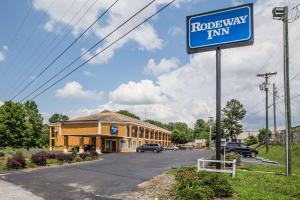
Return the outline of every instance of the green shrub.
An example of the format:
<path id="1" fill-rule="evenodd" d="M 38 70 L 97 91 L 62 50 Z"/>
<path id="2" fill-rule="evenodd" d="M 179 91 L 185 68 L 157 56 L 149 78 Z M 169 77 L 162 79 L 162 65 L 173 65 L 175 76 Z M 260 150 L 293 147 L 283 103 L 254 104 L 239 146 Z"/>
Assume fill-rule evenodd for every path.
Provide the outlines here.
<path id="1" fill-rule="evenodd" d="M 86 152 L 82 153 L 81 154 L 80 152 L 79 157 L 84 160 L 85 158 L 90 156 L 90 154 Z"/>
<path id="2" fill-rule="evenodd" d="M 256 137 L 252 135 L 248 137 L 247 137 L 245 142 L 246 146 L 247 144 L 248 146 L 253 145 L 258 143 L 258 141 L 257 137 Z"/>
<path id="3" fill-rule="evenodd" d="M 74 162 L 82 162 L 83 160 L 81 157 L 77 156 L 74 160 Z"/>
<path id="4" fill-rule="evenodd" d="M 241 161 L 241 155 L 237 153 L 233 152 L 229 152 L 231 153 L 226 153 L 226 160 L 236 160 L 236 164 L 239 165 L 240 165 Z M 232 166 L 232 164 L 227 163 L 226 166 Z"/>
<path id="5" fill-rule="evenodd" d="M 175 193 L 176 199 L 184 200 L 203 199 L 207 200 L 208 199 L 228 197 L 231 197 L 233 193 L 233 190 L 226 177 L 222 174 L 216 173 L 200 172 L 196 172 L 196 170 L 192 168 L 183 168 L 178 171 L 175 177 L 176 183 L 173 189 L 174 193 Z"/>
<path id="6" fill-rule="evenodd" d="M 40 152 L 39 152 L 35 154 L 33 154 L 31 158 L 31 162 L 39 166 L 46 166 L 47 162 L 48 153 L 43 151 L 42 151 Z"/>
<path id="7" fill-rule="evenodd" d="M 4 152 L 0 152 L 0 157 L 5 157 L 5 153 Z"/>
<path id="8" fill-rule="evenodd" d="M 99 157 L 99 154 L 95 151 L 91 151 L 90 154 L 90 156 L 94 158 L 95 159 Z"/>
<path id="9" fill-rule="evenodd" d="M 94 158 L 90 156 L 87 157 L 83 160 L 86 161 L 90 161 L 94 160 Z"/>
<path id="10" fill-rule="evenodd" d="M 207 186 L 211 188 L 214 191 L 215 197 L 231 197 L 233 193 L 233 190 L 230 184 L 227 179 L 223 174 L 215 173 L 203 172 L 199 172 L 198 175 L 201 179 L 202 184 Z"/>
<path id="11" fill-rule="evenodd" d="M 60 153 L 59 154 L 55 154 L 57 155 L 55 156 L 58 161 L 62 162 L 66 162 L 71 163 L 73 160 L 73 155 L 72 154 Z"/>
<path id="12" fill-rule="evenodd" d="M 209 187 L 203 186 L 197 186 L 193 187 L 188 187 L 184 188 L 181 190 L 177 190 L 176 195 L 176 199 L 181 200 L 209 200 L 213 199 L 214 195 L 214 193 Z"/>
<path id="13" fill-rule="evenodd" d="M 50 159 L 55 159 L 56 157 L 55 158 L 56 154 L 52 152 L 50 152 L 49 154 L 48 152 L 47 158 Z"/>
<path id="14" fill-rule="evenodd" d="M 8 158 L 7 162 L 6 164 L 8 169 L 18 169 L 25 168 L 26 166 L 26 161 L 22 153 L 23 152 L 16 152 L 18 153 L 14 154 L 12 158 Z"/>

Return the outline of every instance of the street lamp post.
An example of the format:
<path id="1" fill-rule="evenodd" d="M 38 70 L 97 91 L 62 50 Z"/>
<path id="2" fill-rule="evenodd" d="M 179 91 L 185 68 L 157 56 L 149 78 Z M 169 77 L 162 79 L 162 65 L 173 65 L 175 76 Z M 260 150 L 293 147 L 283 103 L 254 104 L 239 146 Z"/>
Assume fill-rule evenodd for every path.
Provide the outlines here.
<path id="1" fill-rule="evenodd" d="M 291 129 L 291 118 L 290 97 L 290 93 L 289 72 L 289 53 L 288 32 L 288 7 L 286 6 L 284 7 L 275 7 L 272 11 L 274 21 L 275 20 L 282 20 L 283 22 L 284 47 L 284 89 L 285 111 L 285 132 L 286 138 L 285 136 L 286 150 L 286 176 L 290 176 L 292 172 L 291 171 L 291 149 L 290 147 L 292 138 Z"/>

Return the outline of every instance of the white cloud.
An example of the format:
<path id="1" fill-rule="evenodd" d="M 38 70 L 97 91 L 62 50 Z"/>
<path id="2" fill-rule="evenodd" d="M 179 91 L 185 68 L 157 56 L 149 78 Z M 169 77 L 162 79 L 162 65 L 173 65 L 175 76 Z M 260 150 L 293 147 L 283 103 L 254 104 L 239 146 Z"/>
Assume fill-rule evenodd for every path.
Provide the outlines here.
<path id="1" fill-rule="evenodd" d="M 8 46 L 7 45 L 3 45 L 2 47 L 4 51 L 8 51 Z"/>
<path id="2" fill-rule="evenodd" d="M 33 3 L 36 10 L 47 12 L 50 18 L 45 25 L 45 29 L 48 31 L 53 31 L 62 23 L 70 26 L 73 30 L 73 34 L 77 35 L 83 31 L 90 24 L 107 8 L 112 4 L 112 0 L 104 0 L 98 1 L 93 6 L 92 2 L 88 3 L 84 8 L 78 11 L 84 4 L 84 0 L 73 1 L 65 0 L 55 1 L 52 7 L 48 11 L 49 4 L 49 0 L 34 0 Z M 92 32 L 100 39 L 104 38 L 109 33 L 126 20 L 151 1 L 129 0 L 126 1 L 118 1 L 112 9 L 107 13 L 107 17 L 102 19 L 94 26 L 90 32 Z M 100 55 L 90 63 L 105 63 L 113 56 L 115 51 L 123 46 L 130 41 L 136 42 L 141 50 L 150 50 L 161 49 L 163 45 L 163 41 L 159 37 L 150 22 L 144 24 L 119 42 L 111 48 L 108 53 L 104 53 Z M 97 53 L 126 32 L 144 20 L 155 12 L 160 5 L 170 2 L 166 0 L 160 0 L 155 2 L 112 35 L 99 47 L 93 53 Z M 179 7 L 181 3 L 188 0 L 179 0 L 174 5 L 175 7 Z M 83 57 L 87 60 L 92 54 Z M 87 9 L 92 5 L 91 9 L 86 13 Z M 72 6 L 72 9 L 68 11 L 69 6 Z M 76 23 L 80 17 L 82 19 L 77 23 Z M 75 16 L 74 21 L 70 20 Z M 158 18 L 157 16 L 154 20 Z"/>
<path id="3" fill-rule="evenodd" d="M 132 81 L 126 84 L 122 84 L 115 90 L 110 93 L 110 99 L 111 99 L 113 103 L 119 104 L 132 105 L 154 104 L 155 104 L 167 101 L 167 97 L 161 93 L 160 87 L 156 85 L 150 80 L 141 80 L 143 81 L 137 83 Z"/>
<path id="4" fill-rule="evenodd" d="M 158 75 L 168 72 L 179 67 L 180 62 L 177 58 L 173 57 L 169 59 L 164 58 L 158 63 L 156 63 L 154 59 L 150 59 L 147 64 L 145 68 L 144 67 L 144 72 L 149 74 Z"/>
<path id="5" fill-rule="evenodd" d="M 215 116 L 215 52 L 208 52 L 190 56 L 190 60 L 173 71 L 167 72 L 158 76 L 156 82 L 149 80 L 144 80 L 140 82 L 131 82 L 119 86 L 116 90 L 111 93 L 111 101 L 96 108 L 83 108 L 77 111 L 72 111 L 73 115 L 85 114 L 89 112 L 100 111 L 104 109 L 114 110 L 127 109 L 143 117 L 146 113 L 147 118 L 157 119 L 165 122 L 174 121 L 186 121 L 191 127 L 198 117 L 206 119 L 210 116 Z M 273 7 L 281 5 L 286 5 L 290 2 L 283 0 L 277 0 L 276 2 L 270 0 L 266 1 L 256 1 L 254 8 L 255 36 L 255 41 L 253 46 L 244 47 L 233 49 L 222 50 L 222 105 L 224 106 L 227 101 L 233 98 L 239 99 L 248 112 L 244 121 L 245 129 L 257 129 L 264 126 L 264 93 L 260 91 L 258 86 L 263 80 L 256 77 L 257 73 L 273 72 L 277 70 L 278 74 L 275 78 L 270 79 L 270 83 L 275 82 L 279 89 L 280 97 L 283 93 L 283 64 L 282 21 L 273 21 L 271 12 Z M 290 25 L 290 63 L 291 73 L 290 77 L 300 72 L 298 66 L 300 62 L 300 27 L 298 21 Z M 300 98 L 292 99 L 292 123 L 299 124 L 300 114 L 299 109 L 294 106 L 300 105 Z M 283 99 L 279 99 L 277 113 L 279 128 L 283 128 L 284 124 L 284 104 L 279 102 Z M 300 75 L 291 82 L 291 96 L 299 94 L 300 80 Z M 152 101 L 158 97 L 167 97 L 167 101 Z M 141 89 L 146 88 L 142 82 L 148 82 L 149 87 L 155 89 Z M 272 128 L 272 111 L 270 108 L 270 128 Z M 261 101 L 256 107 L 253 106 Z"/>
<path id="6" fill-rule="evenodd" d="M 0 106 L 2 106 L 4 104 L 1 100 L 0 102 Z"/>
<path id="7" fill-rule="evenodd" d="M 0 63 L 4 61 L 5 61 L 6 57 L 6 56 L 4 52 L 0 52 Z"/>
<path id="8" fill-rule="evenodd" d="M 86 71 L 83 71 L 83 74 L 86 76 L 90 77 L 94 77 L 94 74 L 92 72 L 88 71 L 84 70 Z"/>
<path id="9" fill-rule="evenodd" d="M 56 96 L 60 98 L 74 98 L 81 99 L 96 100 L 100 99 L 103 93 L 101 92 L 92 91 L 88 90 L 84 90 L 80 83 L 79 83 L 75 81 L 67 83 L 63 88 L 57 90 L 56 92 Z"/>
<path id="10" fill-rule="evenodd" d="M 168 30 L 168 34 L 174 37 L 180 35 L 181 35 L 185 32 L 179 27 L 174 26 L 172 27 Z"/>

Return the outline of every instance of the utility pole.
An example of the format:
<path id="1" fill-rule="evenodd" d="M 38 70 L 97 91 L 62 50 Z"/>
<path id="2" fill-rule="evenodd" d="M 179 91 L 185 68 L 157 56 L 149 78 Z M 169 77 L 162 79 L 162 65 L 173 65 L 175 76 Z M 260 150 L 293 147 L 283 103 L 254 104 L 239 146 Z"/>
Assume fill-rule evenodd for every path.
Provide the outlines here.
<path id="1" fill-rule="evenodd" d="M 269 147 L 269 138 L 268 134 L 269 130 L 268 119 L 268 101 L 269 81 L 268 81 L 270 76 L 276 75 L 278 73 L 276 72 L 272 73 L 258 74 L 257 73 L 257 77 L 261 77 L 265 78 L 265 82 L 261 85 L 260 84 L 260 89 L 265 91 L 266 95 L 266 102 L 265 106 L 266 112 L 266 129 L 267 133 L 265 137 L 266 151 L 266 153 L 268 153 Z"/>
<path id="2" fill-rule="evenodd" d="M 277 93 L 277 89 L 275 85 L 275 83 L 273 83 L 273 108 L 274 124 L 274 134 L 277 140 L 277 128 L 276 113 L 276 103 Z"/>
<path id="3" fill-rule="evenodd" d="M 210 127 L 209 132 L 209 148 L 211 143 L 212 137 L 212 124 L 214 117 L 209 117 L 209 129 Z"/>
<path id="4" fill-rule="evenodd" d="M 288 6 L 284 6 L 286 7 L 276 7 L 272 10 L 273 18 L 273 19 L 278 20 L 282 20 L 283 22 L 283 27 L 284 49 L 284 89 L 285 111 L 285 132 L 286 154 L 286 176 L 290 176 L 292 173 L 291 160 L 292 162 L 291 153 L 291 144 L 292 140 L 291 125 L 291 117 L 290 96 L 290 90 L 289 69 L 289 50 L 288 29 L 288 25 L 289 21 L 288 12 Z M 298 11 L 298 5 L 296 8 L 297 8 Z"/>

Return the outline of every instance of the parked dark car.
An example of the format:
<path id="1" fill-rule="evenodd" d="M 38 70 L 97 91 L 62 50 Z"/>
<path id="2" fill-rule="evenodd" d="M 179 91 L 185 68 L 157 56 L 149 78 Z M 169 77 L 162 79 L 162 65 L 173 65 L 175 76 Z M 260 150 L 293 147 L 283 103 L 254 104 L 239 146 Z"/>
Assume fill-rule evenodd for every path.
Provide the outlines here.
<path id="1" fill-rule="evenodd" d="M 227 142 L 226 145 L 225 149 L 226 153 L 234 152 L 238 153 L 243 156 L 257 157 L 258 151 L 257 150 L 246 145 L 241 143 L 235 142 Z M 224 146 L 222 152 L 223 153 L 224 151 Z"/>
<path id="2" fill-rule="evenodd" d="M 137 152 L 141 152 L 150 151 L 158 153 L 162 151 L 164 149 L 159 145 L 161 144 L 146 144 L 139 146 L 136 150 Z"/>

